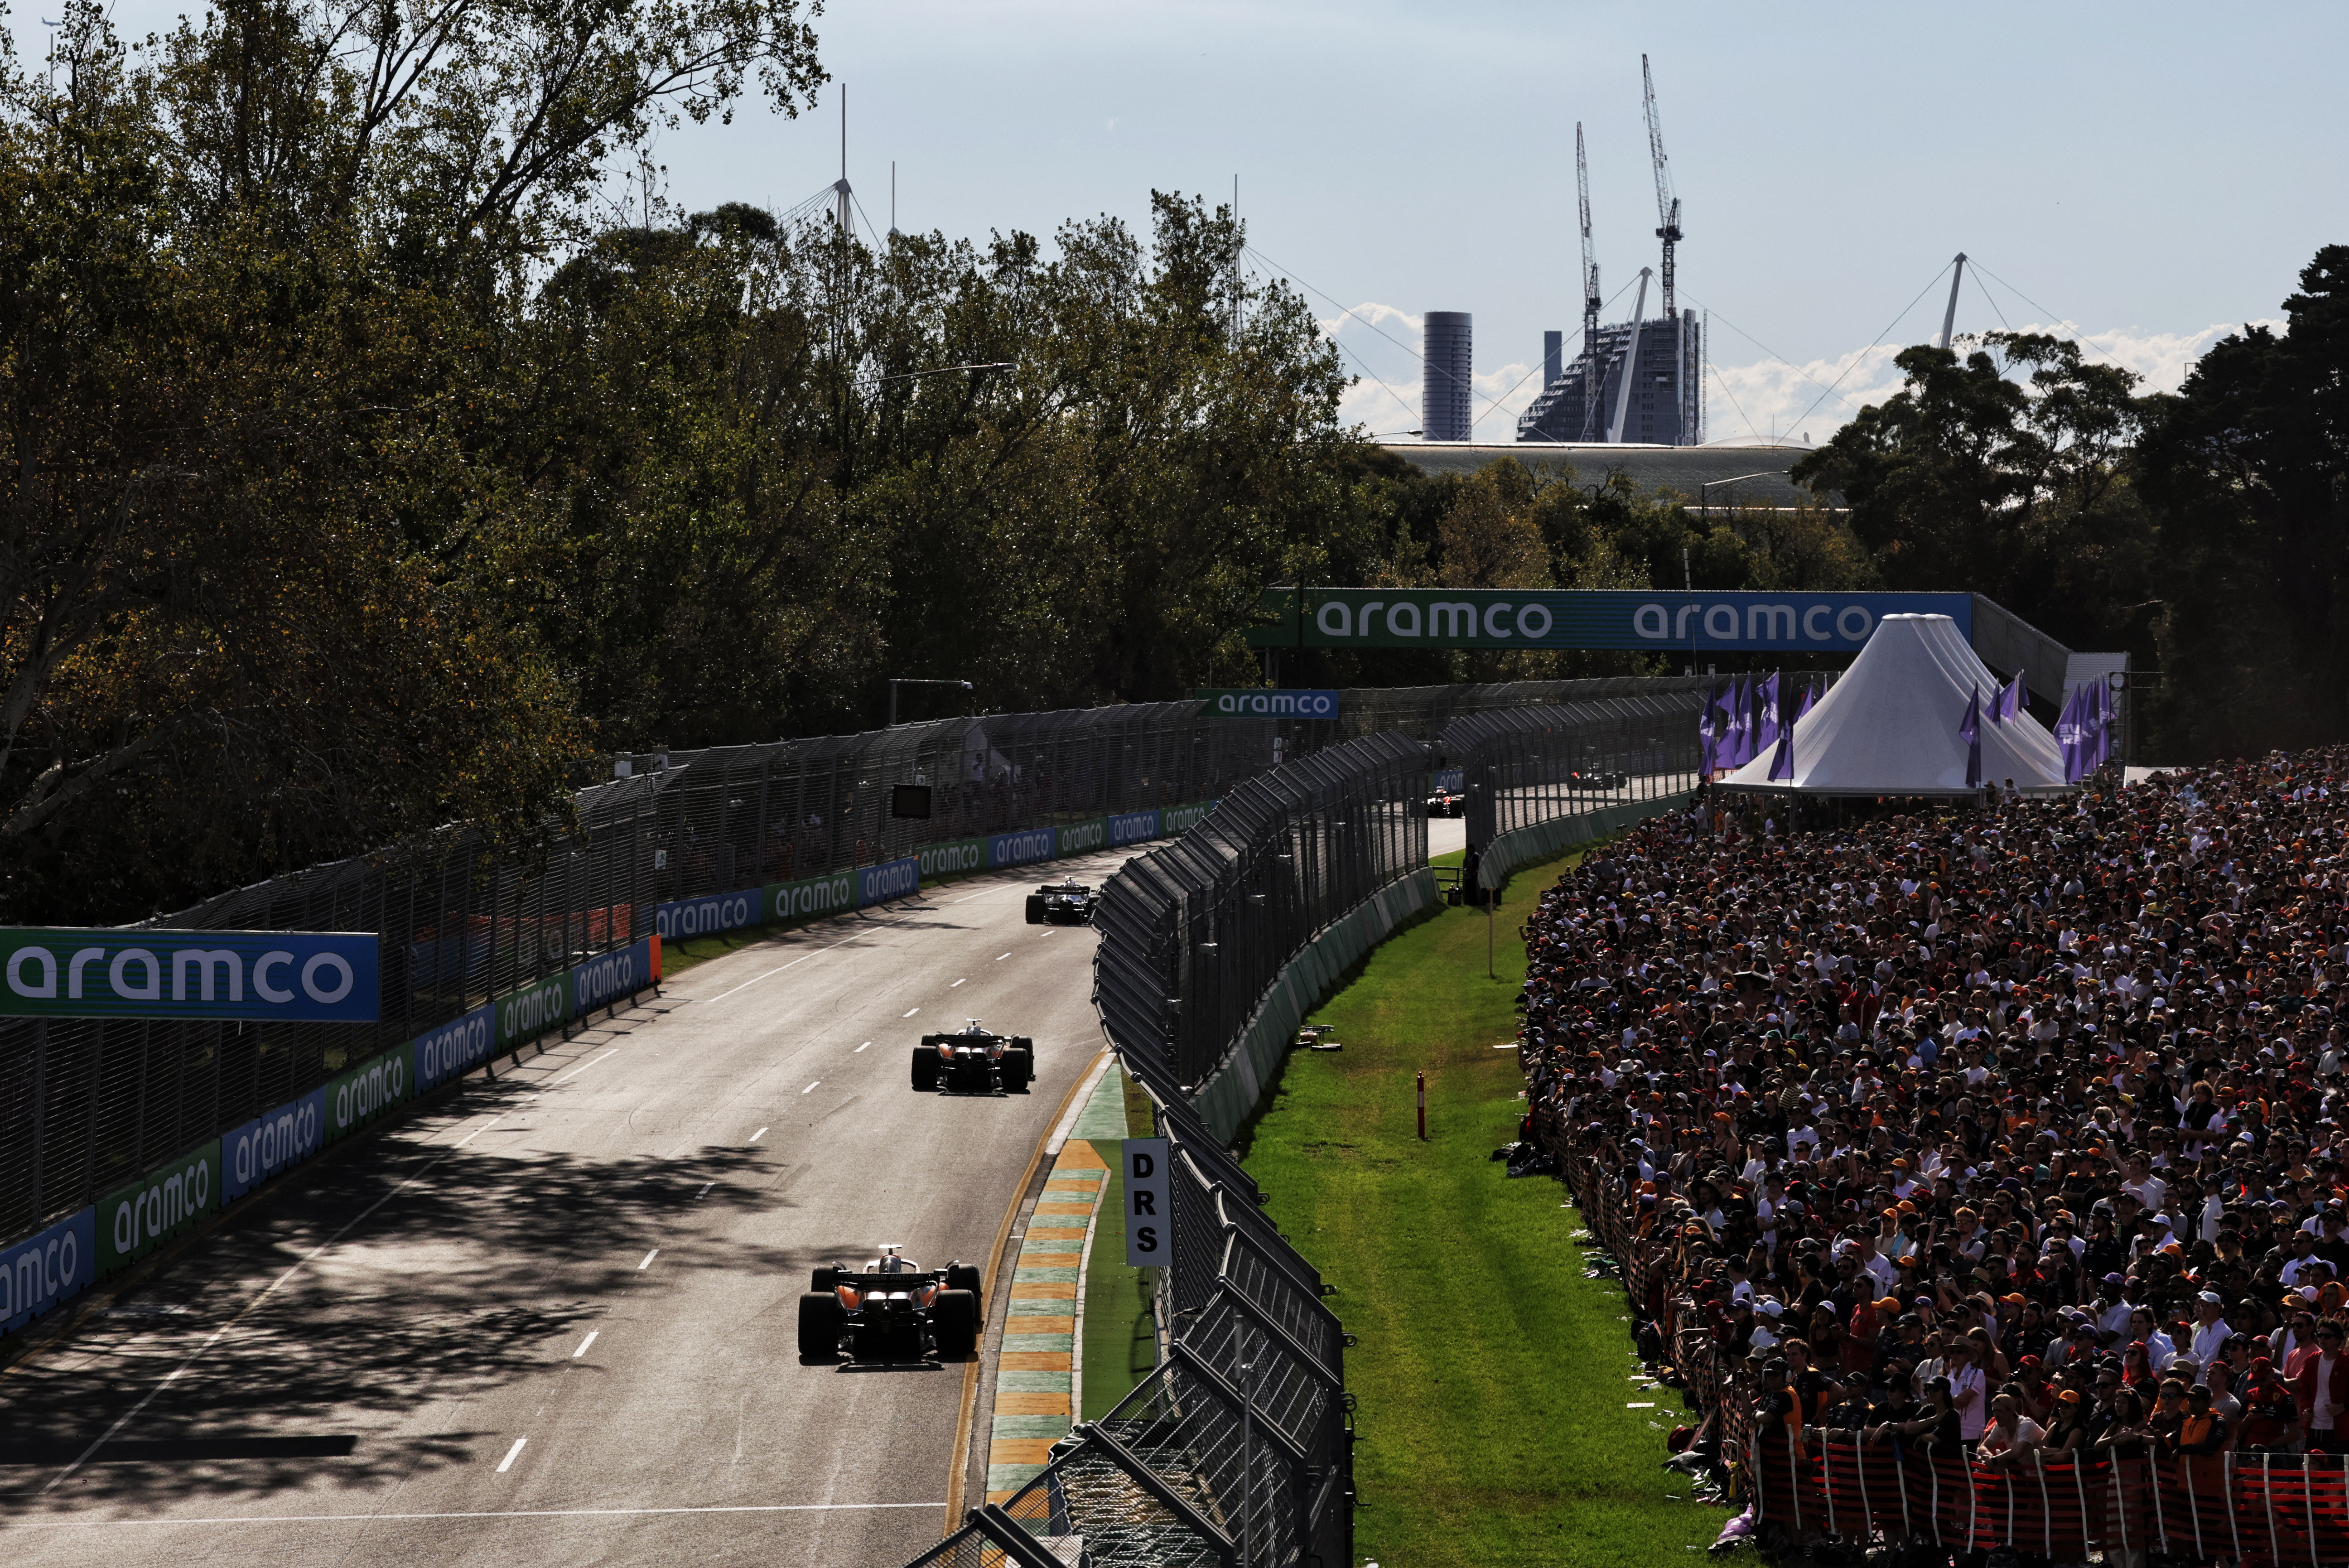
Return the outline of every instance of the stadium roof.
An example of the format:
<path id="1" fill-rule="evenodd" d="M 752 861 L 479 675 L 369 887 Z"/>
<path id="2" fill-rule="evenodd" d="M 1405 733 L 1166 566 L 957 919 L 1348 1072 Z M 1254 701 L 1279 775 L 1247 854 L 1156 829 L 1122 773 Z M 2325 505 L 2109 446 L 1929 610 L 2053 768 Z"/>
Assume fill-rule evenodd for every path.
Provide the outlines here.
<path id="1" fill-rule="evenodd" d="M 1611 471 L 1620 470 L 1644 492 L 1671 487 L 1695 501 L 1702 486 L 1723 487 L 1704 492 L 1707 504 L 1791 507 L 1815 499 L 1785 479 L 1785 471 L 1814 449 L 1795 444 L 1669 446 L 1624 443 L 1456 443 L 1412 441 L 1381 443 L 1385 449 L 1431 473 L 1474 473 L 1504 455 L 1528 464 L 1562 462 L 1574 469 L 1578 483 L 1598 483 Z"/>

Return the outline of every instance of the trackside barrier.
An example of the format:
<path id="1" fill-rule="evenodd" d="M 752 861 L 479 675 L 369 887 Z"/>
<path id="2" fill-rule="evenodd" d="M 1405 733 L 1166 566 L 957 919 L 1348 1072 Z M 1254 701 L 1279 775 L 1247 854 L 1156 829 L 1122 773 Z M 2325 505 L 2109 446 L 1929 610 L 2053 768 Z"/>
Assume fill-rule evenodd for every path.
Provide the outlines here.
<path id="1" fill-rule="evenodd" d="M 1753 1464 L 1755 1523 L 1775 1522 L 1798 1540 L 1823 1534 L 1857 1542 L 1920 1542 L 1960 1552 L 2012 1551 L 2060 1561 L 2083 1561 L 2092 1551 L 2141 1561 L 2143 1554 L 2195 1561 L 2229 1560 L 2248 1568 L 2333 1568 L 2349 1561 L 2349 1457 L 2318 1454 L 2223 1453 L 2164 1459 L 2106 1449 L 2018 1462 L 2003 1469 L 1969 1463 L 1961 1455 L 1936 1456 L 1897 1443 L 1862 1444 L 1836 1434 L 1793 1450 L 1782 1437 L 1760 1439 Z"/>

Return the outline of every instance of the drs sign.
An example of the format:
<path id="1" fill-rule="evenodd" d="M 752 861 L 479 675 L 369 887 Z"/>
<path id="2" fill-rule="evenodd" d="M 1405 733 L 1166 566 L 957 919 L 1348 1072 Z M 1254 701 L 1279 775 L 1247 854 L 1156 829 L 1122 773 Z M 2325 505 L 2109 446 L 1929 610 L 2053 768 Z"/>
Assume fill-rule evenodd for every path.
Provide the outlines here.
<path id="1" fill-rule="evenodd" d="M 0 1016 L 121 1017 L 300 1022 L 374 1023 L 379 1017 L 378 947 L 376 934 L 146 929 L 77 930 L 0 928 Z"/>
<path id="2" fill-rule="evenodd" d="M 1171 1212 L 1167 1200 L 1167 1140 L 1161 1138 L 1123 1139 L 1123 1179 L 1124 1197 L 1127 1264 L 1133 1267 L 1163 1265 L 1171 1254 Z"/>

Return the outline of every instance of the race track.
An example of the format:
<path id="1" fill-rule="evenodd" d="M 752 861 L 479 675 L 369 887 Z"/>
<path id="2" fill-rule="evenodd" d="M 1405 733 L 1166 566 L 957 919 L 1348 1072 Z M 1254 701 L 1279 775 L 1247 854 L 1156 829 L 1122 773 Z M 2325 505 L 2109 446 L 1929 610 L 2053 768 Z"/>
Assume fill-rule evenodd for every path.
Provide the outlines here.
<path id="1" fill-rule="evenodd" d="M 11 1563 L 135 1565 L 251 1560 L 305 1564 L 896 1563 L 940 1537 L 966 1368 L 802 1365 L 793 1340 L 797 1301 L 815 1263 L 861 1261 L 890 1241 L 927 1267 L 957 1258 L 983 1266 L 1055 1110 L 1102 1048 L 1090 998 L 1092 932 L 1024 924 L 1021 898 L 1046 872 L 1036 867 L 980 877 L 792 931 L 691 970 L 655 999 L 482 1079 L 375 1138 L 291 1178 L 100 1318 L 0 1376 L 0 1488 Z M 1038 1044 L 1033 1092 L 1001 1099 L 916 1095 L 907 1083 L 913 1038 L 975 1015 Z M 1051 866 L 1098 882 L 1129 852 Z"/>

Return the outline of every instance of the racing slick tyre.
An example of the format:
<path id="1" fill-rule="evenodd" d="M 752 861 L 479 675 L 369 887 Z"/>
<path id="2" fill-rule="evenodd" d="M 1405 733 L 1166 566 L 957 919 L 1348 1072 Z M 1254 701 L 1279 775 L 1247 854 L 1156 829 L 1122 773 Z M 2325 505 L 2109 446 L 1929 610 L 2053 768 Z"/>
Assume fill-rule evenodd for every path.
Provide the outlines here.
<path id="1" fill-rule="evenodd" d="M 811 1292 L 829 1294 L 834 1290 L 839 1272 L 833 1265 L 826 1265 L 812 1271 Z"/>
<path id="2" fill-rule="evenodd" d="M 1025 911 L 1026 924 L 1040 924 L 1046 921 L 1045 909 L 1046 901 L 1042 896 L 1031 894 L 1026 897 Z"/>
<path id="3" fill-rule="evenodd" d="M 829 1293 L 809 1293 L 801 1296 L 798 1326 L 798 1351 L 802 1359 L 835 1360 L 845 1314 L 836 1295 Z"/>
<path id="4" fill-rule="evenodd" d="M 1032 1052 L 1008 1051 L 1002 1059 L 1000 1070 L 1003 1088 L 1008 1093 L 1027 1093 L 1034 1076 Z"/>
<path id="5" fill-rule="evenodd" d="M 969 1292 L 947 1288 L 937 1294 L 933 1309 L 934 1336 L 940 1359 L 957 1359 L 970 1356 L 977 1348 L 979 1326 L 978 1298 Z"/>
<path id="6" fill-rule="evenodd" d="M 926 1045 L 914 1048 L 911 1060 L 911 1085 L 916 1091 L 932 1091 L 938 1087 L 940 1060 L 935 1049 Z"/>
<path id="7" fill-rule="evenodd" d="M 981 1290 L 980 1272 L 976 1266 L 955 1264 L 947 1268 L 945 1288 L 949 1291 L 968 1292 L 976 1300 Z"/>

